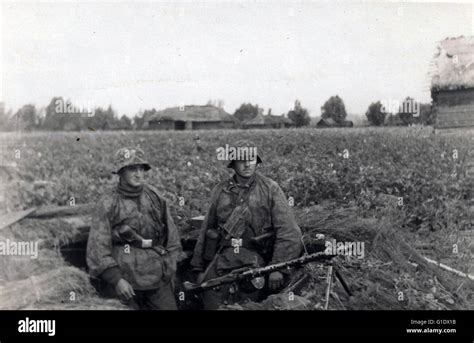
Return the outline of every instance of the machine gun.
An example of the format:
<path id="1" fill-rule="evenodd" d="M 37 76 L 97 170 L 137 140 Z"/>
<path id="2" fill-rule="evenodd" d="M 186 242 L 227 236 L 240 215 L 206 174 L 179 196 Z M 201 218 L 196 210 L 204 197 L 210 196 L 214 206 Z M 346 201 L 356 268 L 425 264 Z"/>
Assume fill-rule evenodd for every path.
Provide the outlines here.
<path id="1" fill-rule="evenodd" d="M 313 262 L 328 263 L 337 255 L 330 255 L 323 251 L 301 256 L 298 258 L 279 263 L 273 264 L 263 267 L 259 267 L 255 268 L 247 267 L 236 269 L 222 276 L 204 281 L 200 284 L 195 284 L 187 281 L 183 283 L 184 289 L 186 291 L 195 294 L 210 290 L 222 285 L 242 281 L 246 281 L 273 273 L 273 272 L 302 266 L 308 263 Z M 336 276 L 339 280 L 350 297 L 352 294 L 347 285 L 340 274 L 336 269 Z"/>

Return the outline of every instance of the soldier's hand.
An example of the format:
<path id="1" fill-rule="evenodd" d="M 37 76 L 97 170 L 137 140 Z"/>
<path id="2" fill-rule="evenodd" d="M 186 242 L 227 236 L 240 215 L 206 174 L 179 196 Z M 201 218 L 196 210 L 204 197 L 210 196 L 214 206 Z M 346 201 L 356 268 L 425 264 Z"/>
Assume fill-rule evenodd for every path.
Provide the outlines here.
<path id="1" fill-rule="evenodd" d="M 119 297 L 124 298 L 122 299 L 128 300 L 132 299 L 135 295 L 134 291 L 132 287 L 124 278 L 120 279 L 116 286 L 116 291 Z"/>
<path id="2" fill-rule="evenodd" d="M 272 290 L 276 290 L 282 287 L 284 278 L 283 274 L 278 271 L 275 271 L 269 275 L 269 288 Z"/>

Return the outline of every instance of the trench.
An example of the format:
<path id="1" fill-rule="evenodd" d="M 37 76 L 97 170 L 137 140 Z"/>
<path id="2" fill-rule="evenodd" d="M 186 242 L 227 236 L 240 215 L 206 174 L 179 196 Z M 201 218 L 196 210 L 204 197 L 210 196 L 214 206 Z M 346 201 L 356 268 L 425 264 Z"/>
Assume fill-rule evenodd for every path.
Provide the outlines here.
<path id="1" fill-rule="evenodd" d="M 60 252 L 63 258 L 66 262 L 72 266 L 82 270 L 88 273 L 88 269 L 86 260 L 86 256 L 87 240 L 82 240 L 80 241 L 64 245 L 60 247 Z M 90 277 L 90 281 L 92 285 L 96 290 L 101 297 L 108 298 L 111 296 L 106 283 L 98 278 Z"/>
<path id="2" fill-rule="evenodd" d="M 202 305 L 198 298 L 183 297 L 183 291 L 182 283 L 185 281 L 194 279 L 194 275 L 191 271 L 190 264 L 189 265 L 192 250 L 189 250 L 195 246 L 188 238 L 183 238 L 181 241 L 184 251 L 186 257 L 178 264 L 178 268 L 174 282 L 175 286 L 175 297 L 180 310 L 191 310 L 200 309 Z M 86 259 L 87 240 L 83 240 L 76 242 L 67 244 L 60 247 L 60 252 L 64 260 L 69 264 L 88 273 L 88 269 Z M 99 278 L 97 278 L 90 276 L 90 281 L 92 285 L 96 290 L 99 296 L 105 298 L 114 298 L 114 293 L 113 288 L 104 281 Z"/>

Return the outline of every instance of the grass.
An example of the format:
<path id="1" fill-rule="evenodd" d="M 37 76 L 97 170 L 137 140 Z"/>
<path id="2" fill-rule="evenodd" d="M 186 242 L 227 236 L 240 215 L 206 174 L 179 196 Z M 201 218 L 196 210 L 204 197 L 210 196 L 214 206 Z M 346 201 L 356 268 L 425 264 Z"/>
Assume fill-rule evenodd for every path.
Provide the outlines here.
<path id="1" fill-rule="evenodd" d="M 7 187 L 10 209 L 18 209 L 46 205 L 65 205 L 73 198 L 76 203 L 95 202 L 103 192 L 115 185 L 116 180 L 111 174 L 111 157 L 115 150 L 123 146 L 141 146 L 154 168 L 148 174 L 148 181 L 155 185 L 170 202 L 174 220 L 183 229 L 188 218 L 205 213 L 212 186 L 230 174 L 222 161 L 216 161 L 216 148 L 243 138 L 250 138 L 258 145 L 264 161 L 261 171 L 278 182 L 287 196 L 293 198 L 299 222 L 307 232 L 317 230 L 341 240 L 364 241 L 369 249 L 367 257 L 361 261 L 345 261 L 341 267 L 359 296 L 347 299 L 337 282 L 334 288 L 341 301 L 330 302 L 337 308 L 360 309 L 473 309 L 472 283 L 426 264 L 420 256 L 425 255 L 467 273 L 472 267 L 472 241 L 467 234 L 470 220 L 470 184 L 464 176 L 465 158 L 471 147 L 474 132 L 467 130 L 451 131 L 446 134 L 436 134 L 416 128 L 355 128 L 351 129 L 328 129 L 173 132 L 114 132 L 40 133 L 24 134 L 13 143 L 21 150 L 21 158 L 17 160 L 18 168 L 8 170 Z M 66 243 L 82 233 L 60 220 L 26 220 L 0 232 L 0 237 L 47 242 L 46 246 Z M 40 275 L 67 267 L 59 252 L 43 248 L 40 259 L 33 262 L 19 259 L 1 258 L 0 285 L 28 279 L 32 275 Z M 312 288 L 307 294 L 316 308 L 321 304 L 321 296 L 324 292 L 323 274 L 315 273 Z M 380 203 L 380 194 L 396 199 L 403 198 L 403 207 Z M 458 253 L 453 253 L 453 244 L 458 246 Z M 40 306 L 54 306 L 48 301 Z M 399 292 L 403 292 L 403 300 L 399 300 Z M 185 205 L 178 204 L 181 196 Z M 15 139 L 8 135 L 3 139 Z"/>

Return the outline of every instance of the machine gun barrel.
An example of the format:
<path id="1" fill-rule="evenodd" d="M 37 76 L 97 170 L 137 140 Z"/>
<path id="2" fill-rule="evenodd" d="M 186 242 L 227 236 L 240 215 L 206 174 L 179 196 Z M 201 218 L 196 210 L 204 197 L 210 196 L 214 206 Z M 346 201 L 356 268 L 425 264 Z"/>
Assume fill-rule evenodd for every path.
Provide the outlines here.
<path id="1" fill-rule="evenodd" d="M 183 285 L 186 291 L 197 293 L 212 289 L 221 285 L 232 283 L 237 281 L 248 280 L 258 277 L 270 274 L 276 271 L 302 266 L 308 263 L 316 261 L 324 262 L 330 260 L 337 255 L 331 255 L 324 252 L 318 252 L 311 254 L 302 256 L 298 258 L 258 268 L 243 268 L 237 269 L 223 276 L 205 281 L 199 285 L 189 282 L 185 282 Z"/>

